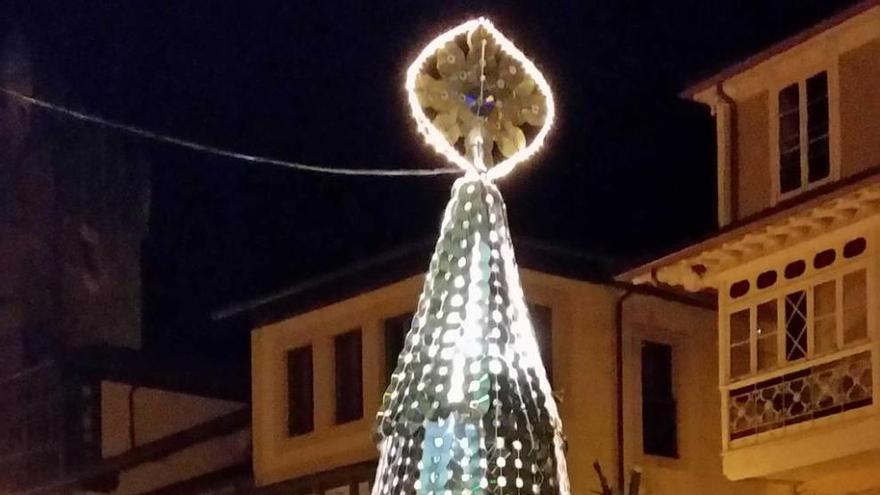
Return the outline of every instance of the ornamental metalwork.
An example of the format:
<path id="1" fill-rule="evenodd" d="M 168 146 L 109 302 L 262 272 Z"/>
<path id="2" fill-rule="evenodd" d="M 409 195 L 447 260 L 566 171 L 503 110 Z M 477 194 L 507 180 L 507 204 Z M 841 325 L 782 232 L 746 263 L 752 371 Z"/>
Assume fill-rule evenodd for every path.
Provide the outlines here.
<path id="1" fill-rule="evenodd" d="M 729 439 L 734 440 L 804 422 L 837 414 L 872 404 L 872 365 L 870 351 L 860 353 L 798 371 L 789 373 L 730 391 L 729 396 Z"/>

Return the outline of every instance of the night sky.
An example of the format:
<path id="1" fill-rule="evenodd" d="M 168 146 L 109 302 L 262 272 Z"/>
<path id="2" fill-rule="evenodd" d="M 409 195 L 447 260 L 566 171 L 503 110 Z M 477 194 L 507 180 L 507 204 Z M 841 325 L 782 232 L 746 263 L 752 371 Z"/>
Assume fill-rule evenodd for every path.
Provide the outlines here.
<path id="1" fill-rule="evenodd" d="M 543 153 L 502 182 L 514 235 L 588 253 L 616 257 L 623 266 L 663 252 L 709 232 L 714 227 L 714 125 L 707 109 L 676 96 L 687 85 L 853 2 L 794 0 L 632 2 L 576 1 L 518 3 L 443 1 L 356 2 L 78 1 L 27 0 L 0 4 L 0 30 L 18 26 L 33 46 L 37 75 L 51 88 L 42 97 L 147 128 L 240 151 L 326 166 L 374 168 L 421 168 L 447 165 L 417 138 L 402 91 L 403 71 L 419 49 L 438 33 L 473 16 L 485 15 L 539 65 L 555 90 L 560 118 Z M 152 165 L 151 231 L 144 247 L 146 341 L 148 348 L 242 359 L 247 356 L 247 331 L 210 321 L 209 313 L 401 246 L 434 238 L 453 177 L 359 178 L 320 175 L 245 163 L 143 141 L 140 148 Z"/>

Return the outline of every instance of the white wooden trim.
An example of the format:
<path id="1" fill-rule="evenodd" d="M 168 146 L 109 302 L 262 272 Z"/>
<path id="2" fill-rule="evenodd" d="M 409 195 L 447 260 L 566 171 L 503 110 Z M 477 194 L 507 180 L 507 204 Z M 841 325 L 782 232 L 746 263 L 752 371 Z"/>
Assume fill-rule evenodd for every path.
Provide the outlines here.
<path id="1" fill-rule="evenodd" d="M 838 352 L 822 356 L 812 360 L 800 360 L 789 366 L 758 375 L 750 377 L 734 382 L 720 385 L 720 390 L 727 392 L 759 383 L 776 377 L 795 372 L 832 362 L 854 355 L 873 350 L 874 344 L 869 342 L 845 349 Z"/>

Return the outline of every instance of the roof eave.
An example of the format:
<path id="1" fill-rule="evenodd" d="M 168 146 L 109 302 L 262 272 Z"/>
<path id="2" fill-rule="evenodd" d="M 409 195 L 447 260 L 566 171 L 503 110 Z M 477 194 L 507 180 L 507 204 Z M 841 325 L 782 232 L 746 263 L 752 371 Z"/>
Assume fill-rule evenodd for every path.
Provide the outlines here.
<path id="1" fill-rule="evenodd" d="M 745 59 L 727 66 L 712 75 L 691 85 L 679 93 L 680 98 L 695 100 L 697 95 L 705 91 L 725 82 L 734 76 L 754 67 L 765 61 L 790 49 L 817 35 L 830 29 L 880 4 L 880 0 L 863 0 L 827 18 L 812 26 L 784 39 L 757 53 Z"/>
<path id="2" fill-rule="evenodd" d="M 816 216 L 821 209 L 845 208 L 850 207 L 840 201 L 844 197 L 854 197 L 854 201 L 862 204 L 880 207 L 880 165 L 845 179 L 814 190 L 765 210 L 756 215 L 746 218 L 712 234 L 703 240 L 626 271 L 616 276 L 615 280 L 622 282 L 647 284 L 655 285 L 670 282 L 657 276 L 659 271 L 678 266 L 684 270 L 679 274 L 682 279 L 679 284 L 688 290 L 695 291 L 705 289 L 712 282 L 703 265 L 696 261 L 710 251 L 719 249 L 725 246 L 747 241 L 750 236 L 754 237 L 755 233 L 777 229 L 789 224 L 801 216 Z M 815 232 L 835 228 L 839 225 L 830 224 L 826 226 L 817 225 Z M 684 269 L 689 259 L 694 261 L 689 271 Z M 855 217 L 850 217 L 845 221 L 853 221 Z"/>

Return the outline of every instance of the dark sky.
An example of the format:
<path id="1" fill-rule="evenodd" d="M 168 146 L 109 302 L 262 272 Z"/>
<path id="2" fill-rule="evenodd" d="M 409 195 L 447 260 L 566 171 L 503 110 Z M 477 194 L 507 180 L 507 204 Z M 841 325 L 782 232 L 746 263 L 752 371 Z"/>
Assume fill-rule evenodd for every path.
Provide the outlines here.
<path id="1" fill-rule="evenodd" d="M 502 183 L 514 234 L 582 251 L 614 256 L 627 263 L 667 250 L 711 230 L 714 222 L 714 127 L 707 109 L 676 97 L 686 85 L 852 3 L 810 0 L 689 0 L 654 2 L 568 0 L 519 3 L 409 0 L 393 2 L 206 1 L 27 1 L 0 5 L 4 30 L 17 23 L 34 46 L 38 74 L 54 84 L 53 94 L 38 95 L 136 125 L 245 152 L 328 166 L 376 168 L 433 167 L 446 165 L 417 138 L 402 93 L 403 72 L 415 53 L 434 35 L 473 16 L 484 15 L 538 63 L 555 89 L 560 121 L 544 152 Z M 225 342 L 246 353 L 246 333 L 231 334 L 208 320 L 210 312 L 403 245 L 435 237 L 452 178 L 356 178 L 319 175 L 244 163 L 145 142 L 142 149 L 152 164 L 153 198 L 150 236 L 144 245 L 147 345 L 184 351 L 226 352 Z"/>

